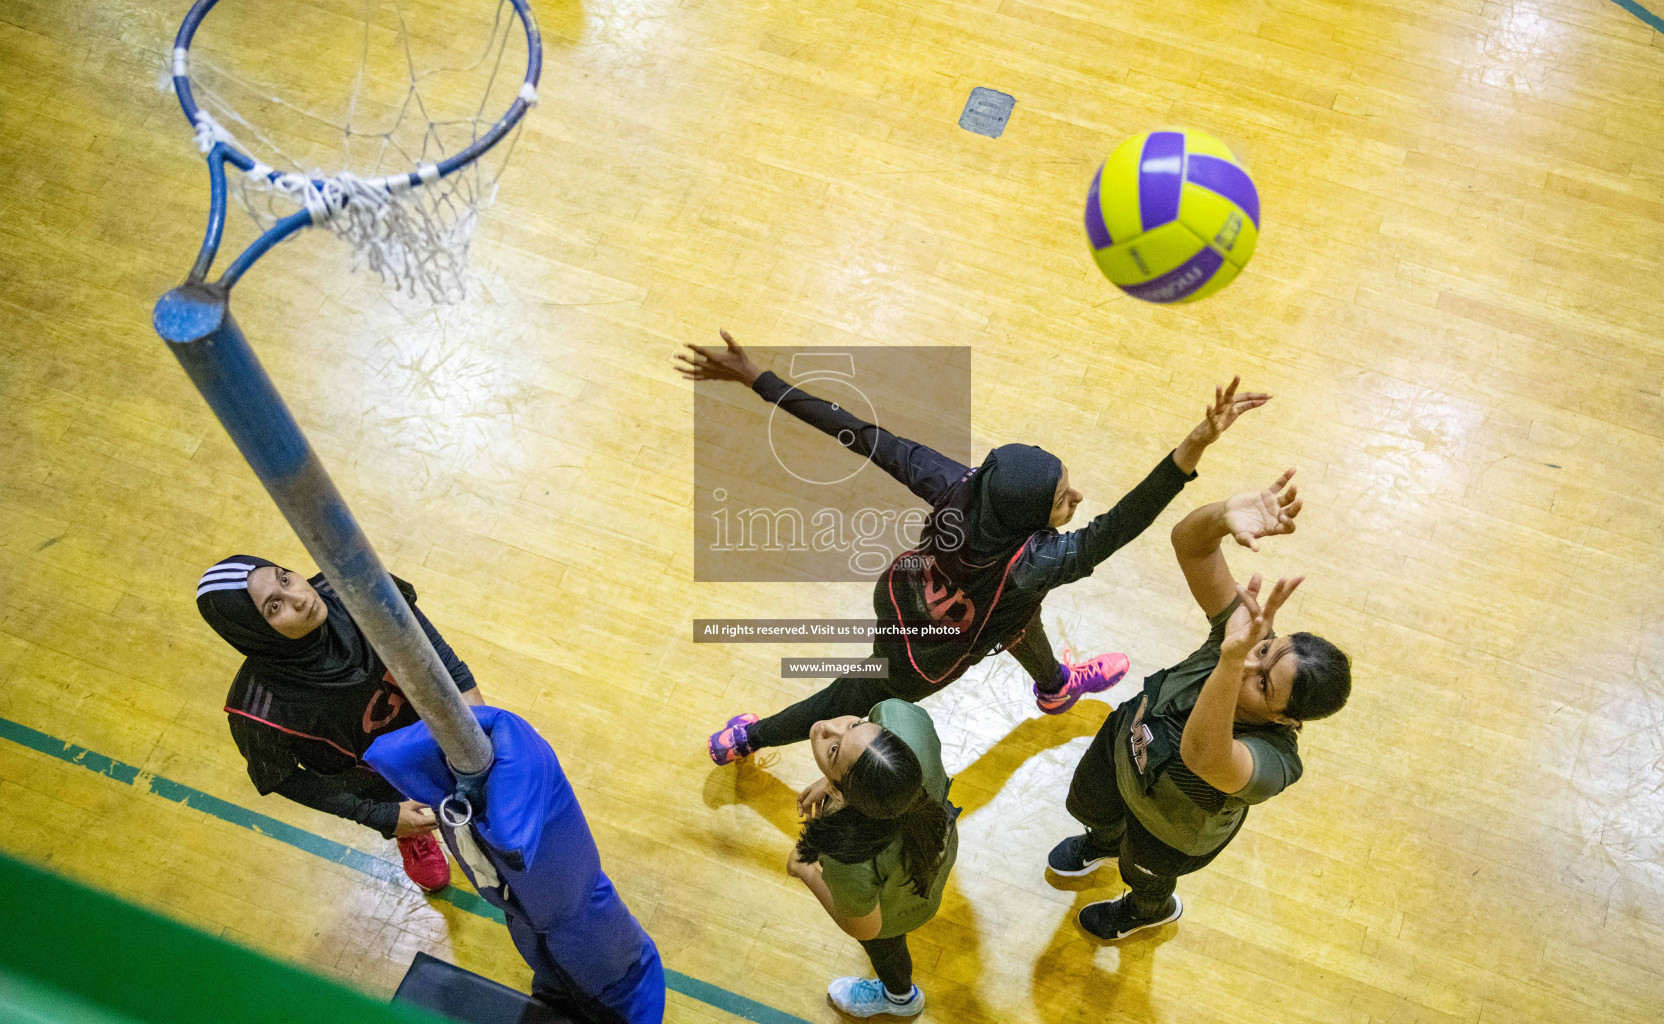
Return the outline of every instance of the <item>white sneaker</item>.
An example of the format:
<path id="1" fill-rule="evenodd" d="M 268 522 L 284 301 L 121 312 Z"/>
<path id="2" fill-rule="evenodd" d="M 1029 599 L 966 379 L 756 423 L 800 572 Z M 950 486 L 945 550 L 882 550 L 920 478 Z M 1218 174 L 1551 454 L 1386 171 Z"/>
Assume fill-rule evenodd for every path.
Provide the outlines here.
<path id="1" fill-rule="evenodd" d="M 913 986 L 909 999 L 902 1004 L 891 1000 L 880 980 L 851 977 L 842 977 L 831 982 L 828 989 L 828 999 L 837 1009 L 848 1015 L 863 1018 L 870 1018 L 888 1015 L 907 1018 L 916 1016 L 923 1011 L 925 1001 L 923 992 L 917 985 Z"/>

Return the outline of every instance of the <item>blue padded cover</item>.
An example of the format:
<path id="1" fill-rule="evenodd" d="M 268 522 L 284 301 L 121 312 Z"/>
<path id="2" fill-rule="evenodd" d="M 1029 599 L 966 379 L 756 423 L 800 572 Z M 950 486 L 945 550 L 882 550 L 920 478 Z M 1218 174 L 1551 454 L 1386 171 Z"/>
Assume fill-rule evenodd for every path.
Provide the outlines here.
<path id="1" fill-rule="evenodd" d="M 551 746 L 526 721 L 504 709 L 478 706 L 469 708 L 492 741 L 495 761 L 486 781 L 486 806 L 467 827 L 471 839 L 498 878 L 492 885 L 486 865 L 468 862 L 472 853 L 448 826 L 440 827 L 451 853 L 482 897 L 505 912 L 515 944 L 536 973 L 534 991 L 555 990 L 591 1004 L 595 1021 L 660 1024 L 664 1014 L 665 984 L 659 954 L 602 871 L 596 846 L 574 793 Z M 435 807 L 454 790 L 454 778 L 425 722 L 377 737 L 364 759 L 406 797 Z"/>

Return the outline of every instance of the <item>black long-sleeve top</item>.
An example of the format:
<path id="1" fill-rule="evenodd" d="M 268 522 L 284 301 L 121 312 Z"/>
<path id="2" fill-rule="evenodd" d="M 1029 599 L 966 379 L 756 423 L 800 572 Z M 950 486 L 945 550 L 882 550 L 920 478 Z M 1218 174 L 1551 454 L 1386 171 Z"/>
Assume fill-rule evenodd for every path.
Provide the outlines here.
<path id="1" fill-rule="evenodd" d="M 1196 474 L 1185 475 L 1168 454 L 1144 479 L 1111 508 L 1083 528 L 1061 534 L 1049 527 L 1033 537 L 1012 568 L 1008 585 L 1035 598 L 1050 590 L 1086 577 L 1103 561 L 1142 533 Z M 971 469 L 925 445 L 894 435 L 792 385 L 770 372 L 764 372 L 752 386 L 757 395 L 835 438 L 841 435 L 854 437 L 848 448 L 884 470 L 932 507 Z"/>
<path id="2" fill-rule="evenodd" d="M 289 799 L 314 809 L 350 820 L 374 829 L 386 838 L 392 838 L 400 819 L 400 800 L 389 798 L 386 792 L 376 792 L 375 779 L 364 779 L 362 786 L 356 787 L 341 775 L 324 775 L 298 767 L 273 791 Z M 358 775 L 356 770 L 342 775 Z"/>
<path id="3" fill-rule="evenodd" d="M 397 827 L 401 795 L 360 761 L 373 738 L 419 720 L 389 676 L 370 678 L 358 686 L 324 689 L 302 695 L 280 693 L 262 682 L 257 669 L 246 662 L 233 682 L 226 704 L 232 737 L 247 762 L 251 780 L 262 795 L 275 792 L 308 807 L 361 823 L 390 838 Z M 413 601 L 414 589 L 406 591 L 414 615 L 461 693 L 476 687 L 472 673 Z M 316 576 L 312 584 L 322 590 L 329 584 Z"/>

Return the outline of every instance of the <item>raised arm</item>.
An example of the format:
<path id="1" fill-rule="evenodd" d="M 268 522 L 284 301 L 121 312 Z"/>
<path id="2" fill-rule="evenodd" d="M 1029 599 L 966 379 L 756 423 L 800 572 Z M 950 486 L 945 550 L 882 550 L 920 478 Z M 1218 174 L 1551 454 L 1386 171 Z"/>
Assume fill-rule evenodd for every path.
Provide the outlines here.
<path id="1" fill-rule="evenodd" d="M 851 451 L 867 459 L 906 486 L 918 497 L 934 507 L 944 492 L 965 475 L 970 468 L 921 444 L 899 437 L 793 385 L 770 372 L 761 371 L 726 330 L 720 332 L 725 349 L 687 344 L 690 354 L 678 353 L 675 365 L 685 378 L 695 381 L 717 380 L 743 383 L 764 399 L 834 438 Z"/>
<path id="2" fill-rule="evenodd" d="M 1244 413 L 1268 402 L 1272 396 L 1261 393 L 1236 393 L 1241 380 L 1238 375 L 1225 388 L 1216 387 L 1214 402 L 1206 407 L 1203 419 L 1139 484 L 1108 511 L 1082 529 L 1065 534 L 1047 534 L 1035 539 L 1014 570 L 1014 582 L 1027 591 L 1046 590 L 1084 578 L 1118 549 L 1135 539 L 1159 516 L 1187 482 L 1194 479 L 1201 454 Z"/>
<path id="3" fill-rule="evenodd" d="M 1220 613 L 1237 595 L 1238 587 L 1221 550 L 1221 541 L 1228 536 L 1242 546 L 1257 552 L 1260 538 L 1295 532 L 1295 519 L 1303 505 L 1295 487 L 1289 485 L 1296 471 L 1290 468 L 1267 490 L 1243 493 L 1196 509 L 1175 526 L 1170 536 L 1179 564 L 1194 598 L 1208 618 Z"/>
<path id="4" fill-rule="evenodd" d="M 1243 602 L 1231 613 L 1221 645 L 1221 656 L 1202 688 L 1186 722 L 1181 739 L 1180 755 L 1186 767 L 1221 793 L 1232 794 L 1242 791 L 1253 777 L 1254 755 L 1247 745 L 1234 737 L 1235 715 L 1243 681 L 1245 661 L 1255 645 L 1270 634 L 1276 612 L 1304 579 L 1278 580 L 1262 608 L 1258 601 L 1262 578 L 1256 573 L 1245 588 L 1237 588 L 1234 595 Z"/>
<path id="5" fill-rule="evenodd" d="M 1173 454 L 1168 454 L 1145 478 L 1110 509 L 1097 517 L 1084 528 L 1064 534 L 1042 533 L 1026 549 L 1013 570 L 1013 582 L 1026 592 L 1045 591 L 1089 576 L 1097 566 L 1117 550 L 1140 535 L 1194 476 L 1180 471 Z"/>

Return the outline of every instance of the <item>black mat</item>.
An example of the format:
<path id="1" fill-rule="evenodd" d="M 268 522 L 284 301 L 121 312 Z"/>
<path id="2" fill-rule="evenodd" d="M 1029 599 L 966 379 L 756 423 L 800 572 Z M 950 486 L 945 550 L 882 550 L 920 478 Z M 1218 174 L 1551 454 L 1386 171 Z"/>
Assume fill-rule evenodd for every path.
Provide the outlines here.
<path id="1" fill-rule="evenodd" d="M 444 1015 L 463 1024 L 584 1024 L 579 1018 L 562 1014 L 525 994 L 423 953 L 418 952 L 394 996 L 393 1001 L 417 1005 Z"/>

